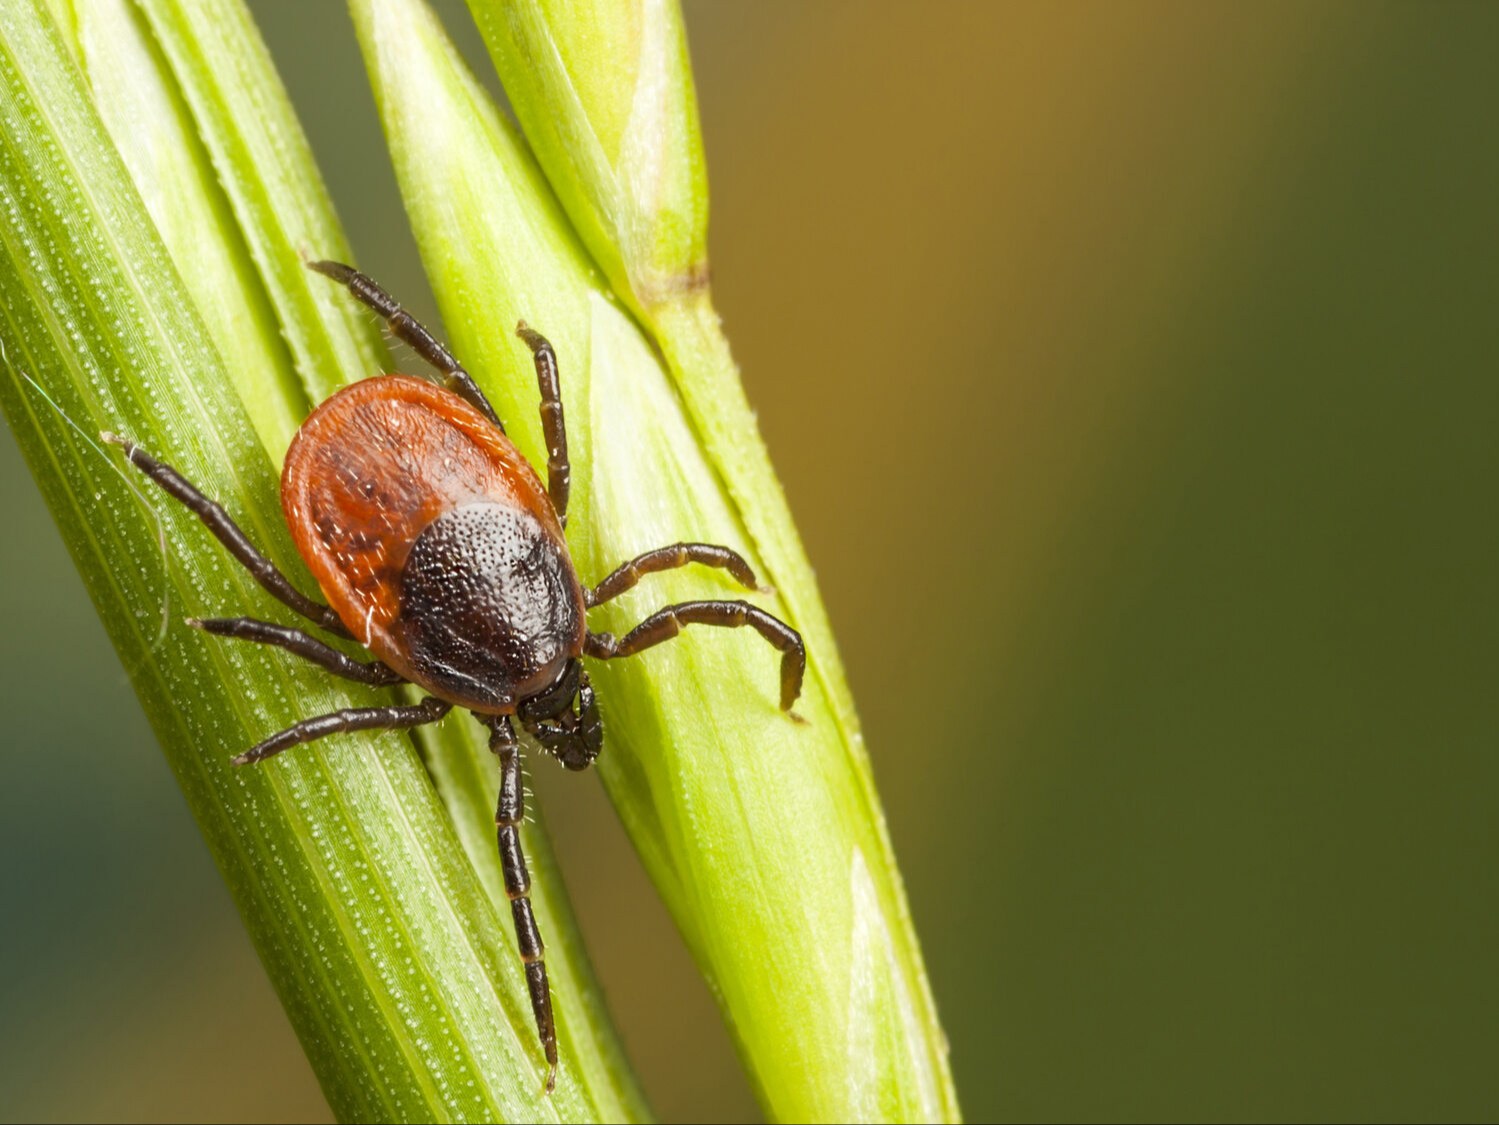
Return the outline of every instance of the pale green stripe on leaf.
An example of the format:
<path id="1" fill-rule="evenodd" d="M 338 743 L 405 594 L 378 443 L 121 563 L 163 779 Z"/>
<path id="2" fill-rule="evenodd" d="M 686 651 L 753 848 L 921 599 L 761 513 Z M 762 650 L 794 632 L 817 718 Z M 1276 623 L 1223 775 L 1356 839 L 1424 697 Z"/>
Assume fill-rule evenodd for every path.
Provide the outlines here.
<path id="1" fill-rule="evenodd" d="M 305 269 L 304 260 L 351 258 L 309 149 L 251 17 L 240 0 L 137 0 L 172 68 L 227 193 L 264 284 L 272 298 L 299 375 L 311 401 L 320 401 L 340 385 L 345 372 L 378 373 L 389 360 L 369 315 L 324 278 Z"/>
<path id="2" fill-rule="evenodd" d="M 308 410 L 307 398 L 295 376 L 276 319 L 194 123 L 139 12 L 129 0 L 72 0 L 74 33 L 94 102 L 152 219 L 197 306 L 263 444 L 277 458 L 284 451 Z"/>
<path id="3" fill-rule="evenodd" d="M 588 248 L 628 304 L 647 309 L 670 294 L 699 286 L 705 277 L 708 194 L 696 102 L 680 9 L 672 0 L 575 4 L 554 0 L 469 0 L 469 7 L 500 73 L 524 81 L 506 81 L 506 91 L 530 142 Z"/>

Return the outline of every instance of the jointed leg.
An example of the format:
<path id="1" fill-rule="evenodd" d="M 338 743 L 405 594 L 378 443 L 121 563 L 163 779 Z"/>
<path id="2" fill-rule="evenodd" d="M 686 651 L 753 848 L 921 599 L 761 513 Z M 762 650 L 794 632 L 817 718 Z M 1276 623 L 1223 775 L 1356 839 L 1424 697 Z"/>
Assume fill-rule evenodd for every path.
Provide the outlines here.
<path id="1" fill-rule="evenodd" d="M 496 814 L 497 838 L 507 895 L 510 900 L 517 939 L 538 1032 L 548 1066 L 545 1088 L 548 1094 L 554 1090 L 558 1059 L 556 1035 L 544 958 L 544 946 L 537 927 L 529 898 L 530 880 L 520 841 L 519 826 L 524 816 L 524 793 L 520 767 L 519 745 L 509 718 L 479 716 L 491 730 L 490 749 L 500 758 L 501 782 Z"/>
<path id="2" fill-rule="evenodd" d="M 647 618 L 619 640 L 608 634 L 588 634 L 585 641 L 585 654 L 604 659 L 632 655 L 677 636 L 684 624 L 701 624 L 729 627 L 751 626 L 782 654 L 780 707 L 788 711 L 800 693 L 806 665 L 806 652 L 801 636 L 793 629 L 777 618 L 748 603 L 740 601 L 695 601 L 669 606 Z"/>
<path id="3" fill-rule="evenodd" d="M 346 286 L 354 297 L 383 317 L 394 335 L 409 345 L 444 376 L 452 388 L 478 409 L 504 433 L 504 428 L 488 400 L 469 374 L 449 351 L 418 321 L 408 313 L 372 279 L 347 265 L 331 261 L 308 262 L 308 267 Z"/>
<path id="4" fill-rule="evenodd" d="M 332 609 L 314 601 L 303 594 L 266 558 L 255 547 L 220 505 L 206 497 L 173 468 L 150 457 L 134 442 L 110 433 L 102 433 L 100 438 L 125 450 L 128 461 L 196 515 L 212 533 L 270 594 L 295 611 L 328 631 L 346 637 L 350 635 Z"/>
<path id="5" fill-rule="evenodd" d="M 541 397 L 540 411 L 544 434 L 548 449 L 548 491 L 559 519 L 565 528 L 570 487 L 570 472 L 565 425 L 556 358 L 551 345 L 545 338 L 521 321 L 515 333 L 532 349 Z"/>
<path id="6" fill-rule="evenodd" d="M 737 553 L 725 547 L 699 543 L 679 543 L 647 552 L 617 568 L 593 589 L 585 591 L 586 604 L 591 607 L 608 601 L 634 587 L 643 575 L 681 567 L 693 562 L 725 569 L 742 585 L 751 590 L 758 589 L 756 577 L 748 563 Z"/>
<path id="7" fill-rule="evenodd" d="M 438 721 L 452 708 L 451 703 L 429 696 L 415 706 L 394 706 L 358 709 L 346 709 L 301 721 L 256 745 L 232 760 L 236 766 L 260 761 L 294 746 L 334 734 L 354 731 L 407 729 Z"/>
<path id="8" fill-rule="evenodd" d="M 582 672 L 577 683 L 575 702 L 559 713 L 544 718 L 528 717 L 523 708 L 518 715 L 526 731 L 536 740 L 543 750 L 570 771 L 579 771 L 589 769 L 602 750 L 603 729 L 595 697 L 587 673 Z"/>
<path id="9" fill-rule="evenodd" d="M 187 623 L 210 634 L 277 646 L 308 660 L 341 677 L 374 686 L 388 686 L 404 682 L 404 677 L 381 662 L 364 662 L 353 659 L 300 630 L 246 617 L 220 619 L 188 619 Z"/>

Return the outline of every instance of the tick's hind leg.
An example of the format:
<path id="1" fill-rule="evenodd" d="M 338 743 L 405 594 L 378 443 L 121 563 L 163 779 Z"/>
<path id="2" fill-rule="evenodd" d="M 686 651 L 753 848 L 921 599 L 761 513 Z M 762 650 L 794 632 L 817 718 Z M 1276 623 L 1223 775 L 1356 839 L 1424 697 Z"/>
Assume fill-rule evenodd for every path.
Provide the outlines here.
<path id="1" fill-rule="evenodd" d="M 104 442 L 122 447 L 129 462 L 196 515 L 211 532 L 271 595 L 304 617 L 330 632 L 346 637 L 350 635 L 332 609 L 316 602 L 300 592 L 272 563 L 260 553 L 222 507 L 204 495 L 173 468 L 152 458 L 134 442 L 107 432 L 100 435 Z"/>
<path id="2" fill-rule="evenodd" d="M 488 400 L 469 374 L 427 328 L 408 313 L 375 281 L 347 264 L 330 261 L 308 262 L 309 268 L 344 285 L 354 297 L 384 318 L 393 334 L 406 343 L 443 375 L 453 389 L 478 409 L 504 433 L 504 428 Z"/>
<path id="3" fill-rule="evenodd" d="M 560 522 L 566 527 L 568 501 L 570 489 L 570 469 L 564 416 L 556 358 L 550 342 L 522 321 L 517 325 L 516 334 L 532 351 L 541 399 L 540 411 L 548 452 L 548 492 Z"/>
<path id="4" fill-rule="evenodd" d="M 405 682 L 401 675 L 381 662 L 359 662 L 300 630 L 246 617 L 207 619 L 188 618 L 187 623 L 210 634 L 276 646 L 287 650 L 341 677 L 374 686 L 389 686 Z"/>
<path id="5" fill-rule="evenodd" d="M 243 765 L 263 760 L 297 745 L 339 733 L 372 730 L 395 730 L 408 729 L 438 721 L 446 715 L 453 705 L 435 697 L 428 697 L 419 704 L 412 706 L 395 706 L 341 710 L 301 721 L 263 741 L 232 760 L 234 765 Z"/>
<path id="6" fill-rule="evenodd" d="M 556 1034 L 544 957 L 544 948 L 530 903 L 530 880 L 520 841 L 519 826 L 524 817 L 524 792 L 520 766 L 519 744 L 508 716 L 478 716 L 491 730 L 490 749 L 500 758 L 501 782 L 496 813 L 497 839 L 507 896 L 510 900 L 517 939 L 539 1037 L 548 1066 L 544 1090 L 549 1094 L 554 1090 L 558 1058 Z"/>
<path id="7" fill-rule="evenodd" d="M 800 694 L 806 666 L 806 651 L 800 634 L 779 619 L 744 601 L 696 601 L 669 606 L 648 617 L 618 641 L 611 635 L 589 633 L 585 640 L 585 654 L 604 659 L 633 655 L 675 637 L 686 624 L 703 624 L 724 627 L 751 626 L 782 654 L 780 707 L 788 711 Z"/>
<path id="8" fill-rule="evenodd" d="M 694 563 L 726 569 L 741 585 L 751 590 L 760 589 L 752 568 L 737 552 L 725 547 L 700 543 L 679 543 L 647 552 L 620 566 L 595 587 L 584 592 L 588 607 L 602 604 L 634 587 L 644 575 L 682 567 Z"/>

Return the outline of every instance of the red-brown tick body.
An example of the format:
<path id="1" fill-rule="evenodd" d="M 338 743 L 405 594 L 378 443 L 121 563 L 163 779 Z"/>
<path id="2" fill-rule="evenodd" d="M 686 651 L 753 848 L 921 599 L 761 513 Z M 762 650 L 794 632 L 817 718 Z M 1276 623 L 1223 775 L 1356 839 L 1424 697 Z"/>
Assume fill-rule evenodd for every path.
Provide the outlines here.
<path id="1" fill-rule="evenodd" d="M 548 456 L 546 488 L 509 439 L 489 400 L 452 355 L 372 280 L 340 262 L 309 262 L 310 267 L 345 286 L 440 372 L 451 389 L 402 375 L 378 376 L 353 384 L 325 401 L 303 424 L 288 451 L 282 477 L 282 505 L 294 542 L 329 604 L 311 600 L 250 542 L 226 511 L 179 474 L 124 437 L 100 435 L 125 449 L 131 463 L 196 514 L 269 594 L 320 629 L 360 641 L 378 659 L 358 661 L 298 628 L 250 617 L 190 619 L 189 624 L 218 636 L 277 646 L 346 679 L 381 688 L 409 681 L 430 693 L 417 704 L 346 709 L 302 720 L 236 756 L 235 764 L 258 763 L 297 745 L 344 731 L 411 729 L 439 721 L 455 706 L 469 708 L 490 731 L 489 745 L 501 765 L 495 821 L 500 860 L 538 1035 L 547 1062 L 546 1091 L 554 1089 L 558 1047 L 541 937 L 530 903 L 530 881 L 518 831 L 525 814 L 517 723 L 548 754 L 572 771 L 589 768 L 603 747 L 603 725 L 582 656 L 604 661 L 637 654 L 676 636 L 686 624 L 751 628 L 781 652 L 781 708 L 789 711 L 801 690 L 807 656 L 800 635 L 784 622 L 745 601 L 692 601 L 670 605 L 649 616 L 620 638 L 587 630 L 584 612 L 632 589 L 644 575 L 693 564 L 719 567 L 747 589 L 758 588 L 748 561 L 727 546 L 682 542 L 648 551 L 621 565 L 590 590 L 581 586 L 563 538 L 571 475 L 556 358 L 547 339 L 521 323 L 516 330 L 534 356 Z"/>
<path id="2" fill-rule="evenodd" d="M 390 667 L 436 696 L 486 715 L 514 714 L 519 703 L 555 682 L 567 660 L 582 655 L 585 633 L 585 598 L 547 491 L 511 441 L 466 400 L 431 382 L 394 375 L 363 380 L 331 396 L 304 422 L 288 452 L 282 476 L 282 505 L 294 541 L 328 601 L 351 634 Z"/>

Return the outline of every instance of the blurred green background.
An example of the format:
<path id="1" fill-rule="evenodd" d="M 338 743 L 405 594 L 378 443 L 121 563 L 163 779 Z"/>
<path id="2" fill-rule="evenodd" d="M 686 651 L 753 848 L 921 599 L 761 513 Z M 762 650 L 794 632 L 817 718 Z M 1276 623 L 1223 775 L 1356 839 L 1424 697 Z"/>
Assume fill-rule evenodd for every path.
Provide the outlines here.
<path id="1" fill-rule="evenodd" d="M 714 288 L 841 637 L 969 1118 L 1494 1118 L 1499 1053 L 1499 593 L 1499 138 L 1499 5 L 695 3 L 687 6 L 713 185 Z M 0 788 L 0 1114 L 9 1119 L 324 1120 L 328 1112 L 7 432 L 0 454 L 7 533 L 0 540 L 5 785 Z M 594 781 L 538 770 L 535 778 L 614 1011 L 659 1110 L 667 1119 L 736 1120 L 756 1114 L 711 1004 Z M 340 4 L 255 4 L 363 265 L 431 316 L 352 36 Z M 472 59 L 484 56 L 460 6 L 439 5 Z"/>

